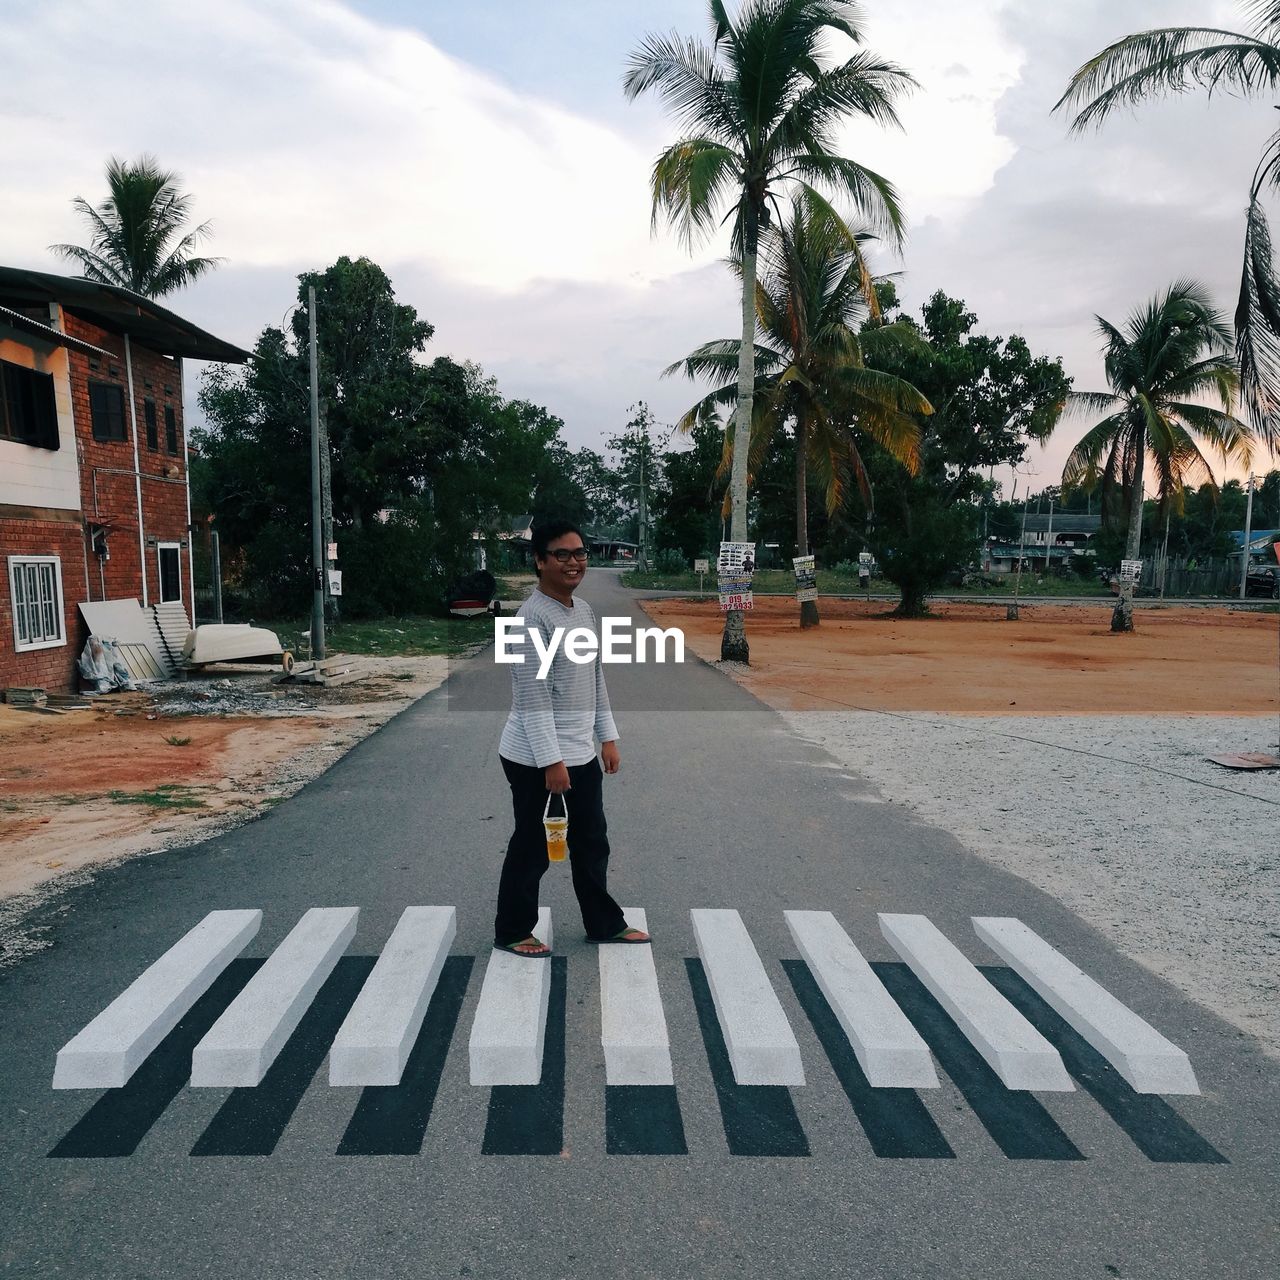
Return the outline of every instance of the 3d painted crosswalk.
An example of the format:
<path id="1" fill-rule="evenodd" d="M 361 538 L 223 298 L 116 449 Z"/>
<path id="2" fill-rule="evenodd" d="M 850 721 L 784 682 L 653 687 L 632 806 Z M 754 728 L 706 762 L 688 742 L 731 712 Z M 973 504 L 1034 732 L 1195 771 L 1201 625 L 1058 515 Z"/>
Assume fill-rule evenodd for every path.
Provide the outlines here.
<path id="1" fill-rule="evenodd" d="M 175 944 L 57 1053 L 54 1089 L 119 1089 L 259 930 L 259 911 L 214 911 Z M 196 1044 L 191 1054 L 192 1087 L 257 1087 L 355 935 L 358 908 L 312 908 L 300 920 Z M 406 908 L 330 1045 L 330 1085 L 394 1086 L 400 1081 L 456 933 L 456 913 L 452 906 Z M 976 934 L 1139 1093 L 1195 1094 L 1200 1091 L 1187 1056 L 1026 926 L 1012 918 L 974 918 Z M 925 916 L 880 914 L 882 935 L 1009 1091 L 1069 1091 L 1075 1086 L 1059 1052 Z M 784 918 L 797 947 L 872 1089 L 934 1089 L 940 1084 L 933 1056 L 906 1012 L 830 912 L 787 911 Z M 806 1078 L 799 1044 L 773 982 L 738 911 L 696 908 L 689 916 L 735 1085 L 802 1087 Z M 468 1042 L 471 1085 L 537 1085 L 542 1075 L 552 965 L 495 951 L 489 955 Z M 673 1079 L 670 1043 L 652 947 L 602 946 L 599 953 L 600 1041 L 610 1086 L 671 1086 Z M 551 911 L 541 910 L 538 935 L 552 941 Z M 645 924 L 642 910 L 632 908 L 627 918 Z"/>

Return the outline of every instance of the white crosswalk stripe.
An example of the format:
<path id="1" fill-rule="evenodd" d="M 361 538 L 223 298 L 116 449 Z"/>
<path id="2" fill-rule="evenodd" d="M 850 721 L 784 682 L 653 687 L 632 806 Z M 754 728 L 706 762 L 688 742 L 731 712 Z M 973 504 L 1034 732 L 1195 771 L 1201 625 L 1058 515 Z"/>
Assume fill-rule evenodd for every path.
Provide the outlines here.
<path id="1" fill-rule="evenodd" d="M 1008 1089 L 1070 1092 L 1075 1088 L 1057 1051 L 984 979 L 973 964 L 923 915 L 879 913 L 882 934 L 965 1035 Z"/>
<path id="2" fill-rule="evenodd" d="M 123 1087 L 141 1064 L 257 933 L 262 920 L 261 910 L 228 910 L 211 912 L 153 964 L 57 1054 L 53 1083 L 55 1089 Z"/>
<path id="3" fill-rule="evenodd" d="M 257 1086 L 272 1064 L 355 934 L 359 911 L 357 907 L 309 909 L 194 1049 L 190 1082 L 193 1087 Z"/>
<path id="4" fill-rule="evenodd" d="M 874 1087 L 938 1088 L 939 1082 L 928 1047 L 876 976 L 872 968 L 830 912 L 787 911 L 783 914 L 796 946 L 848 1038 L 868 1083 Z"/>
<path id="5" fill-rule="evenodd" d="M 1016 918 L 973 917 L 976 934 L 1112 1065 L 1138 1093 L 1194 1095 L 1201 1093 L 1187 1055 Z"/>
<path id="6" fill-rule="evenodd" d="M 212 911 L 58 1052 L 53 1088 L 119 1089 L 258 932 L 261 911 Z M 257 1086 L 354 938 L 359 908 L 313 908 L 300 919 L 192 1051 L 191 1084 L 196 1087 Z M 457 933 L 455 907 L 407 907 L 330 1046 L 329 1083 L 335 1085 L 399 1084 Z M 978 936 L 1139 1093 L 1196 1094 L 1200 1090 L 1187 1055 L 1021 922 L 1010 917 L 973 917 Z M 937 928 L 923 915 L 880 915 L 884 937 L 1009 1090 L 1068 1091 L 1074 1087 L 1058 1052 Z M 935 1089 L 940 1082 L 929 1047 L 852 940 L 829 911 L 786 911 L 783 919 L 872 1088 Z M 735 910 L 694 909 L 689 915 L 735 1083 L 797 1086 L 806 1083 L 798 1042 L 745 923 Z M 477 1086 L 538 1084 L 541 1078 L 552 977 L 552 964 L 495 951 L 489 955 L 468 1039 L 470 1082 Z M 673 1085 L 672 1049 L 652 946 L 606 945 L 599 947 L 600 1036 L 608 1085 Z M 540 910 L 537 935 L 553 942 L 550 909 Z M 627 919 L 647 931 L 645 911 L 627 907 Z"/>
<path id="7" fill-rule="evenodd" d="M 738 911 L 697 909 L 690 911 L 696 939 L 735 1078 L 738 1084 L 804 1085 L 805 1079 L 798 1043 Z"/>
<path id="8" fill-rule="evenodd" d="M 604 944 L 599 947 L 599 967 L 601 1002 L 601 1040 L 605 1058 L 607 1084 L 615 1085 L 672 1085 L 673 1079 L 668 1033 L 651 945 Z M 648 932 L 647 917 L 642 908 L 626 907 L 623 912 L 631 927 Z"/>
<path id="9" fill-rule="evenodd" d="M 494 949 L 489 959 L 469 1040 L 470 1081 L 473 1086 L 534 1085 L 540 1082 L 551 979 L 550 959 L 527 958 Z M 535 933 L 548 947 L 554 945 L 550 908 L 540 908 Z"/>
<path id="10" fill-rule="evenodd" d="M 410 1052 L 417 1037 L 456 931 L 456 911 L 453 907 L 413 906 L 406 908 L 334 1040 L 330 1054 L 330 1085 L 371 1086 L 393 1086 L 399 1083 Z"/>

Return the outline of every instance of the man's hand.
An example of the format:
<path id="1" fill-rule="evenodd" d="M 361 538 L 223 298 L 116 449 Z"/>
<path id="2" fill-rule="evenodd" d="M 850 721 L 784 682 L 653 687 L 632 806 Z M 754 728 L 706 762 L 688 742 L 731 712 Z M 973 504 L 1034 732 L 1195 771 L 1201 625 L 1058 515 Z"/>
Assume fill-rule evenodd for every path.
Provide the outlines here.
<path id="1" fill-rule="evenodd" d="M 547 790 L 556 794 L 562 794 L 571 789 L 570 776 L 565 762 L 561 761 L 545 767 L 544 776 Z"/>
<path id="2" fill-rule="evenodd" d="M 620 759 L 618 747 L 616 741 L 602 743 L 601 754 L 605 774 L 616 774 L 620 767 Z"/>

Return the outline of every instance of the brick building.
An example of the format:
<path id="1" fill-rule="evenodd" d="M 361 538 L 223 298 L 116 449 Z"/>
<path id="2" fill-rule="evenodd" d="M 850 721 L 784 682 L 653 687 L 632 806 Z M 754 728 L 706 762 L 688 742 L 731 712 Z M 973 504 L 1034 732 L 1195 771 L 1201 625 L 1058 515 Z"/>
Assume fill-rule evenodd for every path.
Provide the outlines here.
<path id="1" fill-rule="evenodd" d="M 75 664 L 86 635 L 76 607 L 83 601 L 135 598 L 143 603 L 180 600 L 191 617 L 192 567 L 186 433 L 182 415 L 183 358 L 243 363 L 249 354 L 203 331 L 158 304 L 124 289 L 75 278 L 0 267 L 0 687 L 37 684 L 51 691 L 74 688 Z"/>

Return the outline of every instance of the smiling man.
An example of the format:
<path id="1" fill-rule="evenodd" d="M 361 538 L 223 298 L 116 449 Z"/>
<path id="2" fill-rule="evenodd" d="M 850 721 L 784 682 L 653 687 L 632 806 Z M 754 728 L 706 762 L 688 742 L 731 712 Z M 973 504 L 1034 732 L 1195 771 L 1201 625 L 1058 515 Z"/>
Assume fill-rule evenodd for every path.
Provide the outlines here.
<path id="1" fill-rule="evenodd" d="M 567 521 L 553 521 L 534 528 L 531 541 L 539 584 L 517 612 L 524 622 L 525 661 L 512 664 L 513 704 L 498 747 L 502 766 L 511 787 L 515 827 L 508 844 L 500 881 L 494 947 L 531 958 L 547 958 L 551 950 L 532 933 L 537 920 L 539 883 L 549 864 L 542 819 L 549 792 L 565 796 L 569 821 L 568 841 L 572 880 L 589 940 L 602 943 L 648 943 L 648 934 L 628 927 L 622 912 L 607 890 L 609 845 L 602 799 L 602 773 L 616 774 L 620 766 L 617 738 L 600 659 L 597 622 L 589 604 L 573 597 L 586 572 L 588 553 L 580 530 Z M 528 635 L 537 630 L 548 647 L 557 629 L 585 628 L 597 637 L 596 654 L 589 663 L 571 661 L 562 647 L 557 648 L 549 669 L 535 661 Z"/>

